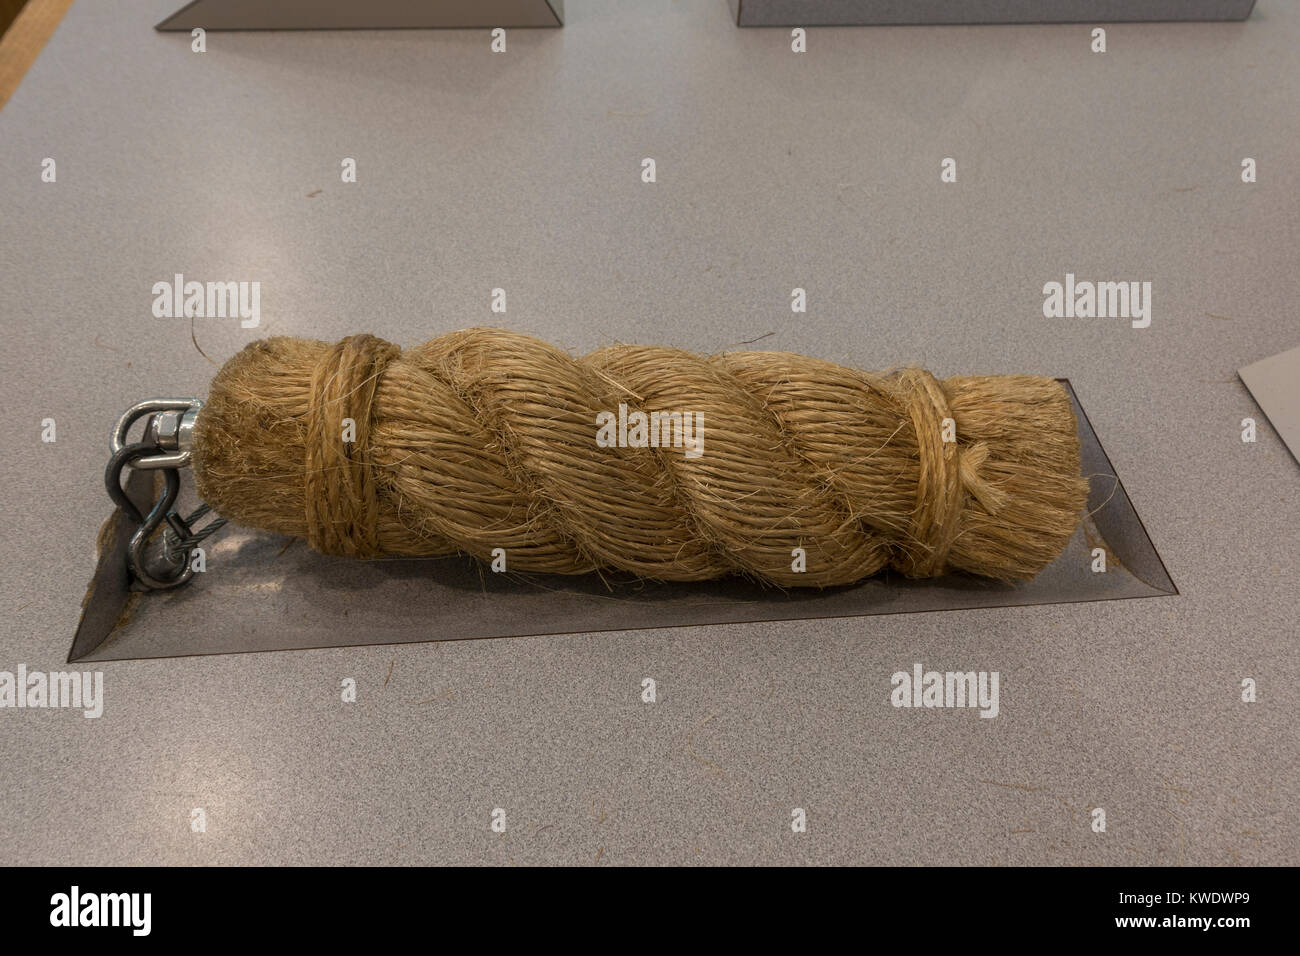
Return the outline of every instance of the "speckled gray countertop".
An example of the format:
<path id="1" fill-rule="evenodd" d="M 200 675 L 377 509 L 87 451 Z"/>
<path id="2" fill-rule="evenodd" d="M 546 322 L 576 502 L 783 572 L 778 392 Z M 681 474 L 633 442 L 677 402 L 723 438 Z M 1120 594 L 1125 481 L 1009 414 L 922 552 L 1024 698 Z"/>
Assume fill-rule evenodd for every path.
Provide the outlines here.
<path id="1" fill-rule="evenodd" d="M 491 54 L 486 31 L 209 34 L 203 55 L 184 36 L 151 29 L 179 0 L 80 1 L 0 115 L 0 274 L 4 619 L 0 670 L 62 670 L 106 509 L 100 479 L 109 424 L 143 396 L 204 393 L 213 368 L 194 347 L 188 321 L 153 318 L 151 285 L 174 275 L 262 282 L 262 327 L 200 319 L 197 343 L 222 360 L 255 335 L 375 333 L 404 344 L 493 320 L 580 351 L 619 340 L 711 350 L 745 340 L 872 368 L 917 361 L 942 374 L 1024 371 L 1069 377 L 1182 595 L 1105 603 L 106 663 L 103 717 L 66 710 L 0 709 L 0 863 L 790 862 L 1200 864 L 1298 864 L 1296 596 L 1300 471 L 1234 375 L 1236 368 L 1300 343 L 1300 70 L 1300 7 L 1263 0 L 1247 23 L 1113 25 L 1105 54 L 1090 53 L 1089 26 L 811 29 L 807 54 L 791 54 L 786 30 L 736 30 L 723 1 L 567 3 L 564 30 L 509 32 L 507 53 Z M 1000 716 L 890 706 L 890 675 L 913 666 L 1001 673 Z M 1065 276 L 1152 281 L 1153 321 L 1043 318 L 1042 285 Z M 508 289 L 508 316 L 489 313 L 491 288 Z M 808 289 L 808 315 L 790 313 L 792 287 Z M 958 160 L 958 183 L 939 182 L 942 158 Z M 1239 439 L 1246 416 L 1261 419 L 1257 443 Z M 340 182 L 342 158 L 357 159 L 358 183 Z M 641 158 L 656 159 L 658 183 L 641 183 Z M 1258 183 L 1241 182 L 1242 158 L 1258 160 Z M 342 679 L 356 679 L 358 702 L 340 701 Z M 41 182 L 43 158 L 57 160 L 57 182 Z M 645 677 L 657 681 L 658 703 L 641 702 Z M 57 420 L 57 442 L 40 441 L 44 418 Z M 807 833 L 792 832 L 792 809 L 807 811 Z M 1243 678 L 1257 681 L 1258 701 L 1241 701 Z M 364 632 L 365 607 L 340 624 Z"/>

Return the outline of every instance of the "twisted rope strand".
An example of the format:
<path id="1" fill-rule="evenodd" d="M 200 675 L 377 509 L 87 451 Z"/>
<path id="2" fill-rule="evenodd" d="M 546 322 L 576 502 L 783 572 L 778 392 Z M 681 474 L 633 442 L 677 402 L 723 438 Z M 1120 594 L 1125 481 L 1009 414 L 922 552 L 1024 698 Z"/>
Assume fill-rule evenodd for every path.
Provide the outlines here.
<path id="1" fill-rule="evenodd" d="M 504 548 L 510 569 L 568 574 L 617 569 L 660 580 L 703 580 L 737 572 L 782 587 L 850 584 L 890 567 L 915 578 L 957 570 L 1005 580 L 1029 579 L 1064 549 L 1086 501 L 1075 416 L 1059 382 L 1030 376 L 955 377 L 942 381 L 916 367 L 882 376 L 791 353 L 731 352 L 710 356 L 654 346 L 613 346 L 577 359 L 535 338 L 502 330 L 470 328 L 404 351 L 371 335 L 354 335 L 336 344 L 282 337 L 252 343 L 221 368 L 197 424 L 194 463 L 198 492 L 219 514 L 245 525 L 304 538 L 319 552 L 357 557 L 467 553 L 485 560 Z M 681 415 L 663 428 L 697 424 L 698 456 L 671 445 L 602 448 L 596 439 L 599 414 Z"/>

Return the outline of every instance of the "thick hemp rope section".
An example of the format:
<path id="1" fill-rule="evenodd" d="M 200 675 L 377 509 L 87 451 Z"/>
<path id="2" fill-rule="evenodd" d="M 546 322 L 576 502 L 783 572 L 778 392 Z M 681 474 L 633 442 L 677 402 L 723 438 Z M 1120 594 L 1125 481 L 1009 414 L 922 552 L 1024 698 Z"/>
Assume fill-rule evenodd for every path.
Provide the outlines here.
<path id="1" fill-rule="evenodd" d="M 312 400 L 308 413 L 305 468 L 305 502 L 308 546 L 323 553 L 357 557 L 373 557 L 379 553 L 376 533 L 380 507 L 370 459 L 373 407 L 378 380 L 390 362 L 400 354 L 400 348 L 370 335 L 355 335 L 336 343 L 312 371 Z"/>
<path id="2" fill-rule="evenodd" d="M 959 448 L 956 441 L 945 441 L 945 422 L 955 424 L 941 385 L 933 375 L 923 369 L 907 368 L 900 373 L 897 382 L 906 401 L 917 442 L 919 469 L 915 508 L 907 536 L 914 546 L 898 562 L 899 569 L 910 577 L 931 577 L 942 573 L 959 526 L 959 518 L 967 493 L 979 500 L 990 515 L 996 515 L 1006 504 L 1005 497 L 987 485 L 979 476 L 979 467 L 987 457 L 988 449 L 983 443 Z"/>
<path id="3" fill-rule="evenodd" d="M 249 526 L 305 538 L 318 552 L 351 556 L 470 554 L 486 560 L 503 548 L 511 570 L 572 574 L 615 569 L 663 580 L 702 580 L 735 572 L 782 586 L 849 584 L 889 567 L 922 578 L 956 570 L 1007 580 L 1030 578 L 1066 546 L 1086 500 L 1074 413 L 1059 382 L 1030 376 L 957 377 L 941 381 L 919 368 L 881 376 L 790 353 L 732 352 L 709 356 L 652 346 L 613 346 L 578 359 L 534 338 L 500 330 L 471 328 L 405 350 L 365 334 L 335 344 L 279 337 L 250 344 L 219 371 L 197 425 L 194 464 L 198 492 L 219 514 Z M 692 458 L 674 445 L 601 447 L 596 440 L 598 415 L 625 413 L 698 415 L 702 453 Z"/>

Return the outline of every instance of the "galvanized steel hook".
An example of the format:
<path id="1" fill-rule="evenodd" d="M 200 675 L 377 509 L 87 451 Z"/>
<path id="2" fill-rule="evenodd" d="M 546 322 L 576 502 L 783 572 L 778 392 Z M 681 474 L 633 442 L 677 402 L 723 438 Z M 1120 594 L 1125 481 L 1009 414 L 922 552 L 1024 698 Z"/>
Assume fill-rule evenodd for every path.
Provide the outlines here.
<path id="1" fill-rule="evenodd" d="M 110 496 L 129 518 L 140 525 L 129 543 L 127 560 L 130 573 L 147 588 L 156 590 L 173 588 L 188 582 L 195 573 L 190 560 L 191 549 L 225 524 L 225 519 L 217 518 L 195 531 L 194 524 L 211 510 L 206 503 L 184 518 L 173 509 L 180 489 L 179 469 L 190 464 L 194 425 L 203 403 L 197 399 L 153 399 L 135 404 L 119 418 L 110 438 L 111 455 L 105 474 L 106 487 Z M 122 471 L 127 468 L 163 471 L 165 484 L 162 495 L 147 515 L 143 515 L 122 488 Z M 132 425 L 144 415 L 149 415 L 143 440 L 132 444 L 126 440 Z M 152 543 L 156 531 L 166 523 L 159 546 Z"/>

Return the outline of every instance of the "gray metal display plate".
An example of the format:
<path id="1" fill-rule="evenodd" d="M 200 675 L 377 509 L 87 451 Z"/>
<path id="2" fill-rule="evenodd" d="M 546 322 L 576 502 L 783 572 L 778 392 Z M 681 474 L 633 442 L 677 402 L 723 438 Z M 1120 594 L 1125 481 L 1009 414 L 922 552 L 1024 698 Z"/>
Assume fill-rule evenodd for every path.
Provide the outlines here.
<path id="1" fill-rule="evenodd" d="M 743 27 L 965 24 L 1048 23 L 1090 22 L 1099 24 L 1142 21 L 1206 21 L 1241 20 L 1249 17 L 1256 0 L 728 0 L 734 17 Z"/>
<path id="2" fill-rule="evenodd" d="M 494 574 L 469 558 L 357 561 L 320 555 L 289 539 L 229 526 L 205 544 L 208 571 L 176 591 L 139 593 L 126 590 L 121 546 L 135 529 L 119 510 L 113 518 L 68 660 L 104 660 L 635 629 L 1078 602 L 1175 594 L 1174 586 L 1075 396 L 1069 389 L 1079 423 L 1083 472 L 1091 480 L 1087 516 L 1061 556 L 1030 582 L 1011 585 L 958 574 L 921 582 L 886 573 L 851 587 L 780 590 L 737 579 L 697 583 L 645 582 L 627 576 Z M 1105 549 L 1106 572 L 1094 572 L 1093 548 Z M 145 473 L 142 491 L 151 490 L 151 476 Z"/>

